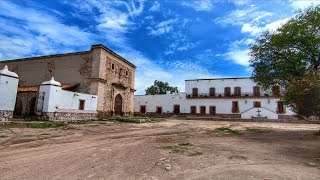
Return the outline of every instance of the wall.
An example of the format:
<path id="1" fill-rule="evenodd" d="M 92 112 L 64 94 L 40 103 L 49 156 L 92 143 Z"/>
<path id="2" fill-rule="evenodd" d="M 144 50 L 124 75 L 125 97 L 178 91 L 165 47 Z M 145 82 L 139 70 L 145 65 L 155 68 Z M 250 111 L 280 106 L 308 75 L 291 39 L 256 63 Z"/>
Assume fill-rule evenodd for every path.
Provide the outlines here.
<path id="1" fill-rule="evenodd" d="M 19 80 L 16 78 L 0 75 L 0 110 L 12 111 L 14 110 L 17 92 L 17 89 Z"/>
<path id="2" fill-rule="evenodd" d="M 172 114 L 173 112 L 173 107 L 175 104 L 180 105 L 180 114 L 190 114 L 190 106 L 196 106 L 196 113 L 199 114 L 200 112 L 200 106 L 206 106 L 206 115 L 210 114 L 209 106 L 216 106 L 216 115 L 230 115 L 239 114 L 253 108 L 253 101 L 260 101 L 262 107 L 276 114 L 277 108 L 277 102 L 281 99 L 273 98 L 268 99 L 266 98 L 255 98 L 251 97 L 246 99 L 242 98 L 214 99 L 187 99 L 185 93 L 181 93 L 179 94 L 152 95 L 136 95 L 134 98 L 134 112 L 139 114 L 141 105 L 145 105 L 147 113 L 156 113 L 156 106 L 162 106 L 163 110 L 163 113 L 167 113 Z M 239 113 L 232 113 L 232 101 L 238 101 L 239 105 Z M 285 115 L 294 115 L 290 108 L 286 108 Z M 250 111 L 251 115 L 249 117 L 258 115 L 255 111 L 255 113 Z"/>
<path id="3" fill-rule="evenodd" d="M 16 100 L 17 90 L 19 80 L 17 75 L 14 73 L 8 71 L 6 67 L 0 71 L 0 121 L 7 121 L 13 118 L 13 113 L 15 105 Z M 10 74 L 12 74 L 15 76 L 10 76 Z"/>
<path id="4" fill-rule="evenodd" d="M 253 86 L 257 86 L 255 82 L 249 78 L 233 78 L 235 79 L 229 78 L 220 78 L 222 79 L 218 79 L 198 80 L 186 80 L 185 83 L 185 90 L 187 94 L 192 94 L 192 88 L 198 88 L 198 93 L 209 93 L 209 88 L 213 87 L 216 89 L 216 93 L 224 93 L 224 88 L 226 87 L 230 87 L 231 89 L 231 94 L 235 93 L 234 92 L 234 87 L 241 87 L 241 93 L 253 93 Z M 268 93 L 271 95 L 271 90 L 265 91 L 264 92 L 261 88 L 261 95 L 265 95 L 263 94 Z"/>
<path id="5" fill-rule="evenodd" d="M 97 110 L 96 112 L 97 106 L 98 96 L 87 94 L 78 93 L 69 91 L 62 90 L 62 88 L 57 86 L 49 85 L 42 85 L 40 87 L 37 108 L 36 112 L 40 116 L 44 116 L 44 118 L 51 120 L 79 120 L 92 119 L 92 117 L 97 118 Z M 84 110 L 79 110 L 79 100 L 85 100 Z"/>
<path id="6" fill-rule="evenodd" d="M 278 119 L 278 115 L 274 112 L 271 111 L 264 108 L 253 108 L 251 109 L 250 109 L 246 111 L 241 114 L 241 118 L 246 119 L 251 119 L 253 117 L 258 117 L 264 118 L 264 117 L 268 119 Z M 258 116 L 258 110 L 260 115 L 261 116 Z"/>

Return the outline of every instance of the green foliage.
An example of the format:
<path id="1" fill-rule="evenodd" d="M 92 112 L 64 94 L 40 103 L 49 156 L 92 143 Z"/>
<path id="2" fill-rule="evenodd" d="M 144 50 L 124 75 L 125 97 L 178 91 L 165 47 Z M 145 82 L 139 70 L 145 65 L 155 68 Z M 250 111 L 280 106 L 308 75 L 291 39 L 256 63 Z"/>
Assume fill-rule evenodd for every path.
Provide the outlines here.
<path id="1" fill-rule="evenodd" d="M 188 149 L 189 151 L 189 146 L 192 146 L 192 144 L 188 143 L 180 143 L 182 144 L 174 145 L 173 145 L 165 147 L 165 149 L 170 149 L 172 153 L 183 153 L 187 151 Z"/>
<path id="2" fill-rule="evenodd" d="M 295 17 L 291 18 L 288 22 L 274 32 L 264 32 L 255 42 L 250 48 L 251 49 L 250 54 L 251 56 L 250 65 L 253 69 L 252 76 L 256 82 L 264 88 L 268 89 L 272 86 L 279 85 L 284 89 L 292 88 L 286 93 L 285 102 L 297 108 L 298 109 L 302 107 L 298 104 L 305 98 L 312 99 L 318 92 L 312 92 L 306 93 L 302 86 L 301 81 L 312 69 L 319 72 L 320 66 L 320 34 L 319 30 L 320 24 L 320 5 L 316 6 L 312 6 L 304 11 L 298 11 Z M 297 110 L 298 114 L 303 111 Z"/>
<path id="3" fill-rule="evenodd" d="M 215 130 L 220 132 L 232 134 L 236 135 L 240 135 L 240 132 L 239 131 L 224 127 L 220 127 L 222 128 L 216 128 Z"/>
<path id="4" fill-rule="evenodd" d="M 313 115 L 320 116 L 320 72 L 315 70 L 313 70 L 307 74 L 303 79 L 293 81 L 287 90 L 286 95 L 284 99 L 286 104 L 291 104 L 291 105 L 295 111 L 299 114 L 307 117 Z"/>
<path id="5" fill-rule="evenodd" d="M 66 125 L 65 123 L 61 122 L 29 122 L 31 123 L 26 123 L 26 126 L 30 128 L 53 128 L 60 127 Z"/>
<path id="6" fill-rule="evenodd" d="M 178 90 L 178 88 L 177 87 L 173 87 L 169 86 L 170 85 L 166 82 L 162 82 L 162 81 L 155 80 L 153 85 L 149 87 L 144 91 L 146 91 L 146 95 L 151 95 L 162 94 L 166 94 L 167 91 L 173 92 L 177 92 Z"/>

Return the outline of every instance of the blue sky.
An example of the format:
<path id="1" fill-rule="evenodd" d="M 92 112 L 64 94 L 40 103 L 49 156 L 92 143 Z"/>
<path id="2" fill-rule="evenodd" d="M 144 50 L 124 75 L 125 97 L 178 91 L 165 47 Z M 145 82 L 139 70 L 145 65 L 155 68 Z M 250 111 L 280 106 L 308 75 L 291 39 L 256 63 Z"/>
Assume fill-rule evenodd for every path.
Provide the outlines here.
<path id="1" fill-rule="evenodd" d="M 227 0 L 160 0 L 156 1 L 146 0 L 127 1 L 113 0 L 50 0 L 46 1 L 16 0 L 1 0 L 0 5 L 0 60 L 88 50 L 92 44 L 104 44 L 136 65 L 136 94 L 143 94 L 146 87 L 152 85 L 154 80 L 166 81 L 184 91 L 184 79 L 224 77 L 242 77 L 251 75 L 248 60 L 249 45 L 265 30 L 273 31 L 284 23 L 300 8 L 305 8 L 310 5 L 320 3 L 316 1 L 244 0 L 235 1 Z"/>

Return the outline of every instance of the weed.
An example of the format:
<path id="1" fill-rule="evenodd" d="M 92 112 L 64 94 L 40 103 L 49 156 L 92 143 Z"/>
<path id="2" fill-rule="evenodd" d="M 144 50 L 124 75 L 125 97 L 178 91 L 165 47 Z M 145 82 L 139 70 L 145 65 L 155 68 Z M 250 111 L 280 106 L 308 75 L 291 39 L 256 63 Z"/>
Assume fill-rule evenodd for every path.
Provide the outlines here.
<path id="1" fill-rule="evenodd" d="M 53 128 L 60 127 L 66 125 L 65 123 L 61 122 L 29 122 L 31 123 L 26 123 L 26 126 L 30 128 Z"/>
<path id="2" fill-rule="evenodd" d="M 198 156 L 204 154 L 202 152 L 194 151 L 196 152 L 192 152 L 188 153 L 188 156 Z"/>
<path id="3" fill-rule="evenodd" d="M 165 149 L 170 149 L 172 153 L 183 153 L 185 152 L 190 148 L 188 147 L 193 145 L 189 143 L 181 143 L 177 145 L 173 145 L 165 147 Z"/>
<path id="4" fill-rule="evenodd" d="M 246 130 L 251 133 L 261 134 L 262 133 L 267 133 L 271 131 L 261 130 L 263 129 L 251 128 L 247 128 Z"/>
<path id="5" fill-rule="evenodd" d="M 228 159 L 233 159 L 246 160 L 248 159 L 248 157 L 240 155 L 233 155 L 228 157 L 230 158 Z"/>
<path id="6" fill-rule="evenodd" d="M 240 132 L 239 131 L 224 127 L 220 127 L 222 128 L 216 128 L 215 130 L 220 132 L 232 134 L 236 135 L 240 135 Z"/>

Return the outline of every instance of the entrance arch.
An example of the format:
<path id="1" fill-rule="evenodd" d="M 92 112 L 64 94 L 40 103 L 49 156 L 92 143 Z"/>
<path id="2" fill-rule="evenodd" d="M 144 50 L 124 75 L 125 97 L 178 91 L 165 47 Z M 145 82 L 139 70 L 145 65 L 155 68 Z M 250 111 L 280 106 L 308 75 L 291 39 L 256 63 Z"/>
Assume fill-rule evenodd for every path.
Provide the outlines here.
<path id="1" fill-rule="evenodd" d="M 18 98 L 17 97 L 15 106 L 14 111 L 14 116 L 21 116 L 22 114 L 23 108 L 22 101 Z"/>
<path id="2" fill-rule="evenodd" d="M 115 109 L 114 107 L 115 111 L 115 115 L 122 115 L 122 98 L 120 94 L 118 94 L 117 96 L 116 94 L 115 101 L 115 105 L 114 103 L 115 107 L 114 105 Z"/>
<path id="3" fill-rule="evenodd" d="M 35 115 L 35 111 L 36 101 L 36 97 L 34 97 L 29 101 L 28 105 L 29 113 L 28 115 L 33 116 Z"/>

